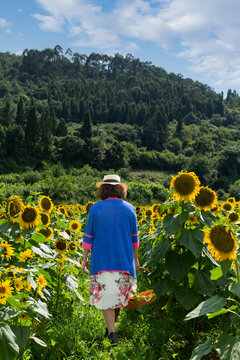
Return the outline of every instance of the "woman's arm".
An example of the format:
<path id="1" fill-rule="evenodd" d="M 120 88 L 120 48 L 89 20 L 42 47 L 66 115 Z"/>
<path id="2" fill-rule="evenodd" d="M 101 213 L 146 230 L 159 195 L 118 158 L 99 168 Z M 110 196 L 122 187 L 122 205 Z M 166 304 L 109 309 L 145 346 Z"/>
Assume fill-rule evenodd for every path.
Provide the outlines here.
<path id="1" fill-rule="evenodd" d="M 138 248 L 133 248 L 133 252 L 134 256 L 135 266 L 136 270 L 139 269 L 140 266 L 138 258 Z"/>
<path id="2" fill-rule="evenodd" d="M 88 270 L 88 259 L 87 259 L 89 251 L 91 250 L 87 249 L 84 248 L 83 258 L 82 267 L 82 272 L 86 272 L 85 273 L 87 272 L 86 269 Z"/>

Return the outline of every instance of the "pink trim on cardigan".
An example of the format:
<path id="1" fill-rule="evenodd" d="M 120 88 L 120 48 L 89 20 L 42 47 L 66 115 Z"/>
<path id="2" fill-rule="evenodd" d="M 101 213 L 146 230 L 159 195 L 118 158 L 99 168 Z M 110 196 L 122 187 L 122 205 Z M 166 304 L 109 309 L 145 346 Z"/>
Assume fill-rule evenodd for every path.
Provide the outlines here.
<path id="1" fill-rule="evenodd" d="M 104 272 L 118 272 L 130 274 L 128 271 L 116 270 L 102 270 L 104 271 L 99 271 L 97 274 Z"/>
<path id="2" fill-rule="evenodd" d="M 133 248 L 138 248 L 139 246 L 139 240 L 137 243 L 133 243 Z"/>
<path id="3" fill-rule="evenodd" d="M 121 200 L 121 199 L 114 197 L 116 198 L 112 197 L 114 198 L 109 197 L 109 198 L 104 199 L 107 200 Z"/>
<path id="4" fill-rule="evenodd" d="M 85 233 L 84 232 L 84 236 L 91 238 L 93 238 L 93 236 L 91 235 L 89 235 Z"/>
<path id="5" fill-rule="evenodd" d="M 82 242 L 82 246 L 85 250 L 86 249 L 90 250 L 92 248 L 92 244 L 89 244 L 85 242 Z"/>
<path id="6" fill-rule="evenodd" d="M 131 235 L 133 236 L 138 236 L 138 233 L 134 234 Z"/>

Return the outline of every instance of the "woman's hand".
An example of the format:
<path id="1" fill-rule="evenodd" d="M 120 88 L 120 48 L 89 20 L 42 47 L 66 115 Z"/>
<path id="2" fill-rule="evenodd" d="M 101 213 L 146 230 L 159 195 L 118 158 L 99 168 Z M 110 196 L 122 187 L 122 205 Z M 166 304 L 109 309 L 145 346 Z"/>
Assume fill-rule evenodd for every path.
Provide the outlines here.
<path id="1" fill-rule="evenodd" d="M 82 272 L 87 273 L 88 269 L 88 260 L 86 259 L 84 259 L 82 263 Z"/>

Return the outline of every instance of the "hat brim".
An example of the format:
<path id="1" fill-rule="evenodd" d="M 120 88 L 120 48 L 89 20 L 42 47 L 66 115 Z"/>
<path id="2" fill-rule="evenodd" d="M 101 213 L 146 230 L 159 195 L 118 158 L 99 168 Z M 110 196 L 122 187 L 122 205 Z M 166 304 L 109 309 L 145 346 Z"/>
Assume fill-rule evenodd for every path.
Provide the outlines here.
<path id="1" fill-rule="evenodd" d="M 96 185 L 98 188 L 105 184 L 106 184 L 115 185 L 113 186 L 119 185 L 126 189 L 127 189 L 127 185 L 124 183 L 119 183 L 105 182 L 99 182 L 97 183 L 96 184 Z"/>

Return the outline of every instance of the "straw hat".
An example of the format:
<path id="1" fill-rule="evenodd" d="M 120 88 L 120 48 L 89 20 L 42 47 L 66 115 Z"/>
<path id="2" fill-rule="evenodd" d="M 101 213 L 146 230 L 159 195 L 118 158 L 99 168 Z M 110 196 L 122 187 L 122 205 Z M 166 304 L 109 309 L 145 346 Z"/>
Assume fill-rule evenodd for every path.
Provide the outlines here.
<path id="1" fill-rule="evenodd" d="M 96 183 L 96 186 L 99 187 L 104 184 L 116 185 L 120 185 L 125 188 L 127 188 L 126 184 L 125 183 L 121 183 L 120 178 L 118 175 L 113 174 L 111 175 L 105 175 L 102 181 L 103 182 L 100 182 Z"/>

